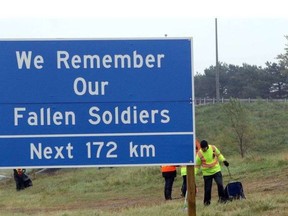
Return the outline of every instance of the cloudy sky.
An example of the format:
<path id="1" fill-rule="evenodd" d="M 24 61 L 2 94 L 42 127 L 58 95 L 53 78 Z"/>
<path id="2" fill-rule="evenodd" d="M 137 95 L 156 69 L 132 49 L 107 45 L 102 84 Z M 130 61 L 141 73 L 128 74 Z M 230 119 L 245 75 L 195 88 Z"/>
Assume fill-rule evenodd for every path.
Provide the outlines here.
<path id="1" fill-rule="evenodd" d="M 219 61 L 230 64 L 241 65 L 245 63 L 260 66 L 265 66 L 265 61 L 276 62 L 275 56 L 284 52 L 285 46 L 288 42 L 283 35 L 288 35 L 288 21 L 287 8 L 284 0 L 265 1 L 232 0 L 208 0 L 204 1 L 184 0 L 173 1 L 169 0 L 72 0 L 55 0 L 46 1 L 28 0 L 24 1 L 18 0 L 11 0 L 0 3 L 0 39 L 44 38 L 73 38 L 77 39 L 86 38 L 148 38 L 176 37 L 193 37 L 194 72 L 203 73 L 204 69 L 215 64 L 215 20 L 217 16 L 218 26 L 218 45 Z"/>

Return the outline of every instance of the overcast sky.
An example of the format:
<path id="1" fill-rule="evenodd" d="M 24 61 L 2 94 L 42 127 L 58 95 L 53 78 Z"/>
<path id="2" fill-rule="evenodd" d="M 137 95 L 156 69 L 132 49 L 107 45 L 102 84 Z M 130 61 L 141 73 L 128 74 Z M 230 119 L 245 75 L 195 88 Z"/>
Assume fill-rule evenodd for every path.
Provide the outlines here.
<path id="1" fill-rule="evenodd" d="M 219 61 L 230 64 L 241 65 L 245 63 L 265 67 L 265 61 L 276 62 L 275 56 L 284 52 L 285 46 L 288 42 L 283 35 L 288 35 L 288 15 L 285 0 L 264 1 L 236 0 L 208 0 L 204 1 L 182 0 L 175 1 L 169 0 L 78 0 L 72 0 L 40 1 L 36 0 L 11 0 L 0 3 L 0 39 L 41 38 L 45 39 L 50 38 L 102 38 L 161 37 L 193 37 L 194 72 L 203 73 L 204 69 L 216 63 L 215 51 L 215 17 L 218 21 L 218 45 Z"/>

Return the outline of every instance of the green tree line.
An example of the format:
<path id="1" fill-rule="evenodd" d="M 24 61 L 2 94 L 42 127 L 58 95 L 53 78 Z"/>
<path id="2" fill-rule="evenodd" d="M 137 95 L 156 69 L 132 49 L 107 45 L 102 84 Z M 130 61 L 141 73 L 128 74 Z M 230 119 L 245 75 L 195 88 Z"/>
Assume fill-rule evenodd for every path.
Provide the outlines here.
<path id="1" fill-rule="evenodd" d="M 264 68 L 260 66 L 245 64 L 244 62 L 241 66 L 219 62 L 218 70 L 219 70 L 219 88 L 221 98 L 263 98 L 280 99 L 287 98 L 288 94 L 288 44 L 286 44 L 284 50 L 285 50 L 284 54 L 280 54 L 275 58 L 277 62 L 266 62 Z M 216 66 L 211 66 L 204 70 L 204 74 L 197 73 L 194 77 L 195 91 L 195 98 L 215 98 L 216 94 L 216 84 L 215 80 L 216 72 Z M 288 40 L 288 35 L 284 37 Z"/>

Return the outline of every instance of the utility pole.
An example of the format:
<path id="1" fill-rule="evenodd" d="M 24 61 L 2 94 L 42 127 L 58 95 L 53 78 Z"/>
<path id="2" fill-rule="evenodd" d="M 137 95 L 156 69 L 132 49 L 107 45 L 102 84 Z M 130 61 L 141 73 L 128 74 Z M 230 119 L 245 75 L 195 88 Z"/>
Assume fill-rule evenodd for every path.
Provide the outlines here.
<path id="1" fill-rule="evenodd" d="M 220 100 L 219 80 L 219 68 L 218 53 L 218 40 L 217 25 L 217 18 L 215 18 L 215 33 L 216 49 L 216 100 L 218 104 Z"/>

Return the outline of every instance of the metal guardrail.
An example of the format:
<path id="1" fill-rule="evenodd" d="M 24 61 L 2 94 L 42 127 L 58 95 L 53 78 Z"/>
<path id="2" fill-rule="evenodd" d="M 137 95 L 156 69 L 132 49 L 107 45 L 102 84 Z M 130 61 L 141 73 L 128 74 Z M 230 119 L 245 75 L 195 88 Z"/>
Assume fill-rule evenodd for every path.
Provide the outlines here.
<path id="1" fill-rule="evenodd" d="M 249 98 L 247 99 L 236 99 L 239 100 L 241 102 L 245 103 L 262 102 L 284 102 L 284 103 L 288 102 L 288 99 L 284 98 L 286 99 L 254 99 Z M 202 105 L 215 104 L 217 103 L 217 99 L 215 98 L 195 98 L 195 105 Z M 230 101 L 230 99 L 221 98 L 219 101 L 219 103 L 226 103 Z"/>

